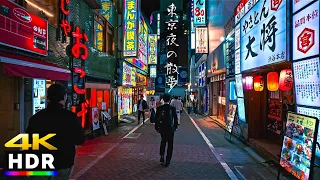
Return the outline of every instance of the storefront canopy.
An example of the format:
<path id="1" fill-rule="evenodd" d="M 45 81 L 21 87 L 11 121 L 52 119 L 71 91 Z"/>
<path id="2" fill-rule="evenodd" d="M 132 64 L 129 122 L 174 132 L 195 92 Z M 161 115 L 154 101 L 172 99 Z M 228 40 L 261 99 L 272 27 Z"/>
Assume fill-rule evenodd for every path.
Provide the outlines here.
<path id="1" fill-rule="evenodd" d="M 7 75 L 14 76 L 28 77 L 45 79 L 52 80 L 62 80 L 66 81 L 70 80 L 70 71 L 53 64 L 45 61 L 13 54 L 6 53 L 2 52 L 0 52 L 0 61 L 2 64 L 2 73 Z"/>

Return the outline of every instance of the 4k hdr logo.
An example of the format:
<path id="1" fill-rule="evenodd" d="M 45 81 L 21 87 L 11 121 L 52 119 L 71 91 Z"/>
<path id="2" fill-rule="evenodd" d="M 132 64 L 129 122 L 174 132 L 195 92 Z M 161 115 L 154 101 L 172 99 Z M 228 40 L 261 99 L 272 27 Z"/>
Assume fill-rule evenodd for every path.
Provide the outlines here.
<path id="1" fill-rule="evenodd" d="M 11 170 L 19 170 L 17 171 L 25 170 L 29 170 L 36 169 L 36 168 L 44 170 L 48 169 L 52 170 L 56 168 L 53 165 L 54 159 L 53 155 L 48 153 L 41 153 L 41 157 L 37 157 L 40 155 L 27 152 L 19 151 L 17 152 L 8 153 L 8 169 Z M 47 140 L 55 136 L 57 134 L 49 134 L 41 138 L 40 139 L 39 134 L 32 134 L 32 144 L 29 143 L 29 134 L 20 134 L 8 141 L 4 146 L 7 148 L 20 148 L 23 150 L 29 150 L 38 151 L 40 145 L 44 146 L 46 148 L 51 151 L 57 150 L 57 148 L 47 142 Z M 21 144 L 17 144 L 17 143 L 21 138 Z M 41 166 L 38 165 L 41 164 Z"/>

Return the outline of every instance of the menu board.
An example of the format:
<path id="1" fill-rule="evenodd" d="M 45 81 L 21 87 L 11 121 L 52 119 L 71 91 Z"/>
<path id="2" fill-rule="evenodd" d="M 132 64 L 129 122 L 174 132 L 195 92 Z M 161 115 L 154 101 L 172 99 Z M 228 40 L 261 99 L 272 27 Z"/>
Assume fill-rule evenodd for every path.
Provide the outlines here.
<path id="1" fill-rule="evenodd" d="M 316 118 L 309 117 L 300 114 L 296 114 L 289 112 L 287 115 L 286 131 L 285 131 L 281 153 L 280 164 L 281 166 L 298 179 L 302 179 L 306 180 L 312 177 L 312 168 L 314 159 L 315 145 L 315 138 L 317 134 L 318 123 Z"/>
<path id="2" fill-rule="evenodd" d="M 242 78 L 242 74 L 239 74 L 235 76 L 236 84 L 236 89 L 237 97 L 244 97 L 243 90 Z"/>
<path id="3" fill-rule="evenodd" d="M 244 99 L 242 98 L 237 98 L 238 110 L 238 116 L 239 120 L 244 121 L 242 122 L 246 122 L 245 113 L 245 108 Z"/>
<path id="4" fill-rule="evenodd" d="M 318 118 L 320 121 L 320 109 L 315 109 L 311 108 L 301 107 L 297 106 L 297 113 L 306 115 Z M 318 146 L 316 149 L 316 155 L 319 159 L 320 157 L 320 150 Z M 320 133 L 318 128 L 318 132 L 317 141 L 318 142 L 320 143 Z"/>
<path id="5" fill-rule="evenodd" d="M 46 80 L 37 79 L 33 79 L 33 114 L 35 114 L 41 110 L 46 108 Z"/>
<path id="6" fill-rule="evenodd" d="M 236 111 L 237 105 L 231 104 L 229 104 L 228 114 L 226 126 L 227 129 L 231 134 L 232 130 L 232 129 L 234 121 Z"/>
<path id="7" fill-rule="evenodd" d="M 320 107 L 320 70 L 319 57 L 315 58 L 314 58 L 302 61 L 296 62 L 293 63 L 294 74 L 295 86 L 296 97 L 296 101 L 298 105 L 304 105 L 309 106 Z"/>

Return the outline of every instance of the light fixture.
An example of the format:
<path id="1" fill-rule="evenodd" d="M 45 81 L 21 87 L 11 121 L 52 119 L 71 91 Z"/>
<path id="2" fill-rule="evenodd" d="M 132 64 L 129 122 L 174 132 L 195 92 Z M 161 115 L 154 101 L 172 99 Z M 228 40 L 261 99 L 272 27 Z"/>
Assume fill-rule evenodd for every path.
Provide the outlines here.
<path id="1" fill-rule="evenodd" d="M 40 11 L 44 12 L 46 14 L 51 17 L 54 17 L 54 15 L 45 10 L 41 8 L 37 5 L 33 3 L 28 0 L 25 0 L 26 2 L 35 8 L 36 8 Z"/>
<path id="2" fill-rule="evenodd" d="M 221 38 L 220 36 L 220 40 L 222 43 L 225 39 L 226 38 L 222 36 Z"/>

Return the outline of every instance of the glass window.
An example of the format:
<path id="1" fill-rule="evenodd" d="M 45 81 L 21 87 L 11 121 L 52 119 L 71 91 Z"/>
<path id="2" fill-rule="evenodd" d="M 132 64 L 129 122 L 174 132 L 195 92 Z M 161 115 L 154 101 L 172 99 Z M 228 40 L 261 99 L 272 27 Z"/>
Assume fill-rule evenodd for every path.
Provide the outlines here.
<path id="1" fill-rule="evenodd" d="M 24 7 L 31 12 L 36 15 L 49 21 L 47 22 L 53 26 L 57 27 L 58 17 L 59 19 L 58 10 L 59 12 L 58 0 L 25 0 L 24 3 Z M 22 1 L 18 0 L 15 0 L 15 2 L 19 3 Z"/>

